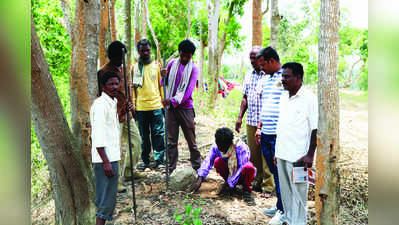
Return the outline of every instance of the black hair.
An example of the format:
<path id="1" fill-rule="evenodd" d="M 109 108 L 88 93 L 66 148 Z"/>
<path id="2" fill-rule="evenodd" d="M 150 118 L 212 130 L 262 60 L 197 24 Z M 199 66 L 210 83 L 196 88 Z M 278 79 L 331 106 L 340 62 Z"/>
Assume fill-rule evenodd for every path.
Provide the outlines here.
<path id="1" fill-rule="evenodd" d="M 196 48 L 194 44 L 194 43 L 187 39 L 188 40 L 183 40 L 183 41 L 179 43 L 178 47 L 178 51 L 181 52 L 193 54 L 195 53 Z"/>
<path id="2" fill-rule="evenodd" d="M 257 60 L 258 59 L 261 57 L 263 57 L 265 61 L 269 61 L 272 58 L 278 62 L 280 62 L 280 59 L 278 54 L 276 50 L 269 46 L 268 47 L 261 49 L 257 55 L 256 56 Z"/>
<path id="3" fill-rule="evenodd" d="M 139 51 L 141 46 L 145 46 L 148 45 L 151 49 L 151 45 L 149 40 L 144 38 L 140 40 L 139 40 L 136 45 L 137 51 Z"/>
<path id="4" fill-rule="evenodd" d="M 112 57 L 121 56 L 122 54 L 122 49 L 126 50 L 125 51 L 125 53 L 127 53 L 127 49 L 125 45 L 122 42 L 118 41 L 113 41 L 108 47 L 107 52 L 108 58 L 111 59 Z"/>
<path id="5" fill-rule="evenodd" d="M 302 80 L 303 80 L 304 70 L 303 72 L 303 67 L 300 63 L 294 62 L 287 62 L 289 63 L 285 63 L 282 67 L 284 69 L 288 68 L 291 69 L 293 74 L 297 76 L 299 75 L 301 79 Z"/>
<path id="6" fill-rule="evenodd" d="M 215 137 L 215 141 L 216 143 L 225 144 L 231 144 L 233 143 L 234 135 L 232 130 L 226 127 L 222 127 L 224 128 L 219 128 L 216 130 Z"/>
<path id="7" fill-rule="evenodd" d="M 100 81 L 101 79 L 101 83 L 104 87 L 109 79 L 114 77 L 118 78 L 119 83 L 120 82 L 120 78 L 117 73 L 116 73 L 112 71 L 108 71 L 103 74 L 102 75 Z"/>

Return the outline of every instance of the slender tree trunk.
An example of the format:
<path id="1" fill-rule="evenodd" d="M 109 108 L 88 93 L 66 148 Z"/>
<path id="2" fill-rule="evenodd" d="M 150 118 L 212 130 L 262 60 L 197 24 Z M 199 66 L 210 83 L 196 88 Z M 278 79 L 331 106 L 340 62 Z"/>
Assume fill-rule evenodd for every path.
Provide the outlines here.
<path id="1" fill-rule="evenodd" d="M 108 1 L 110 0 L 101 0 L 101 9 L 100 26 L 99 45 L 99 52 L 100 66 L 104 65 L 107 61 L 107 55 L 106 51 L 107 47 L 107 34 L 109 31 L 109 14 Z"/>
<path id="2" fill-rule="evenodd" d="M 217 95 L 217 91 L 218 71 L 219 66 L 218 65 L 219 61 L 218 40 L 218 33 L 219 27 L 218 23 L 220 4 L 220 0 L 208 0 L 208 75 L 208 81 L 210 94 L 209 101 L 209 108 L 213 109 L 214 108 Z"/>
<path id="3" fill-rule="evenodd" d="M 109 14 L 110 22 L 111 40 L 113 41 L 117 40 L 117 31 L 116 27 L 115 10 L 116 0 L 108 0 L 109 4 Z"/>
<path id="4" fill-rule="evenodd" d="M 147 38 L 147 34 L 146 23 L 145 21 L 147 17 L 147 12 L 145 8 L 145 0 L 141 0 L 142 17 L 142 36 L 143 38 Z"/>
<path id="5" fill-rule="evenodd" d="M 202 38 L 203 34 L 203 32 L 202 23 L 200 22 L 200 56 L 199 73 L 199 84 L 201 92 L 203 93 L 204 89 L 203 85 L 204 75 L 204 57 L 205 47 L 205 43 Z"/>
<path id="6" fill-rule="evenodd" d="M 252 11 L 252 46 L 262 46 L 262 39 L 263 41 L 262 34 L 262 16 L 263 18 L 262 9 L 262 0 L 253 0 Z"/>
<path id="7" fill-rule="evenodd" d="M 185 39 L 188 39 L 189 37 L 190 32 L 191 28 L 191 24 L 192 26 L 191 21 L 191 0 L 187 0 L 187 14 L 188 12 L 187 21 L 188 27 Z"/>
<path id="8" fill-rule="evenodd" d="M 223 53 L 224 53 L 226 40 L 227 36 L 227 34 L 226 30 L 224 30 L 220 42 L 218 61 L 218 75 L 221 70 Z M 231 18 L 233 15 L 233 11 L 236 3 L 235 1 L 231 1 L 229 7 L 228 16 L 225 22 L 225 27 L 227 27 Z"/>
<path id="9" fill-rule="evenodd" d="M 344 81 L 344 85 L 343 83 L 342 88 L 349 88 L 354 82 L 355 81 L 357 80 L 356 77 L 353 76 L 353 71 L 355 66 L 362 61 L 362 60 L 361 56 L 356 62 L 352 64 L 351 68 L 348 73 L 348 75 Z"/>
<path id="10" fill-rule="evenodd" d="M 90 134 L 90 124 L 89 113 L 91 104 L 96 97 L 98 92 L 97 85 L 97 78 L 96 74 L 97 70 L 97 63 L 99 47 L 99 40 L 100 18 L 101 13 L 100 6 L 100 1 L 76 1 L 75 22 L 73 28 L 72 42 L 71 75 L 71 112 L 72 130 L 74 135 L 77 140 L 78 147 L 81 151 L 87 164 L 91 161 Z"/>
<path id="11" fill-rule="evenodd" d="M 280 22 L 281 19 L 278 8 L 278 0 L 271 0 L 271 31 L 270 46 L 277 50 L 278 48 L 278 39 L 279 29 L 278 29 Z"/>
<path id="12" fill-rule="evenodd" d="M 148 0 L 144 0 L 144 4 L 146 15 L 146 19 L 148 27 L 149 28 L 155 43 L 157 50 L 157 61 L 160 62 L 161 62 L 160 48 L 159 43 L 157 39 L 154 31 L 151 24 L 150 20 L 149 15 Z"/>
<path id="13" fill-rule="evenodd" d="M 61 102 L 56 90 L 54 83 L 38 39 L 32 19 L 31 26 L 31 81 L 32 119 L 37 136 L 42 150 L 48 164 L 49 171 L 54 190 L 56 224 L 61 224 L 82 225 L 93 224 L 95 220 L 95 207 L 92 201 L 94 197 L 94 192 L 93 177 L 90 166 L 83 159 L 79 148 L 66 120 Z"/>
<path id="14" fill-rule="evenodd" d="M 135 41 L 133 49 L 135 58 L 138 58 L 138 54 L 136 49 L 136 45 L 139 40 L 141 39 L 141 35 L 140 28 L 142 27 L 141 24 L 141 5 L 141 1 L 139 0 L 134 0 L 135 7 L 134 10 L 135 23 L 134 27 L 135 31 Z"/>
<path id="15" fill-rule="evenodd" d="M 127 48 L 127 68 L 130 68 L 132 52 L 132 40 L 131 42 L 132 37 L 131 20 L 131 0 L 124 0 L 124 8 L 125 14 L 124 23 L 125 29 L 124 42 Z"/>
<path id="16" fill-rule="evenodd" d="M 69 0 L 60 0 L 60 3 L 61 9 L 63 13 L 64 17 L 64 21 L 66 29 L 69 35 L 70 38 L 71 36 L 72 31 L 71 28 L 71 23 L 72 25 L 71 16 L 71 8 Z"/>
<path id="17" fill-rule="evenodd" d="M 337 78 L 337 63 L 339 12 L 339 0 L 321 0 L 320 13 L 319 52 L 318 75 L 319 76 L 318 85 L 319 116 L 318 129 L 318 151 L 316 161 L 317 168 L 316 189 L 316 214 L 318 224 L 342 224 L 338 221 L 339 215 L 339 175 L 337 165 L 339 157 L 339 94 Z"/>

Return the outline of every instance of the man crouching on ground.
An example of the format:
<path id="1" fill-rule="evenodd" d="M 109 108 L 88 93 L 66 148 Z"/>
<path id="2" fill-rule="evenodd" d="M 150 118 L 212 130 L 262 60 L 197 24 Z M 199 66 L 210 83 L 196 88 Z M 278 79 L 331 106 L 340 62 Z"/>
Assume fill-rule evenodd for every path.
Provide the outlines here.
<path id="1" fill-rule="evenodd" d="M 251 188 L 252 182 L 256 173 L 256 169 L 249 160 L 250 154 L 248 147 L 246 144 L 239 140 L 234 140 L 234 133 L 228 128 L 218 128 L 215 134 L 215 143 L 212 147 L 208 155 L 197 172 L 198 177 L 196 182 L 190 186 L 188 192 L 194 192 L 198 190 L 214 164 L 216 171 L 225 181 L 219 189 L 219 194 L 232 189 L 238 184 L 242 184 L 244 191 L 244 199 L 247 201 L 253 201 L 252 191 Z"/>
<path id="2" fill-rule="evenodd" d="M 118 184 L 118 178 L 119 162 L 121 158 L 120 147 L 120 126 L 117 111 L 117 101 L 116 97 L 119 90 L 120 77 L 115 72 L 107 71 L 101 77 L 102 95 L 94 101 L 91 107 L 90 114 L 90 118 L 92 129 L 91 137 L 92 141 L 92 159 L 95 178 L 95 182 L 96 198 L 94 202 L 98 209 L 96 215 L 96 225 L 101 225 L 105 224 L 106 220 L 112 220 L 112 215 L 116 205 L 116 199 Z M 129 109 L 132 109 L 133 105 L 129 103 Z"/>

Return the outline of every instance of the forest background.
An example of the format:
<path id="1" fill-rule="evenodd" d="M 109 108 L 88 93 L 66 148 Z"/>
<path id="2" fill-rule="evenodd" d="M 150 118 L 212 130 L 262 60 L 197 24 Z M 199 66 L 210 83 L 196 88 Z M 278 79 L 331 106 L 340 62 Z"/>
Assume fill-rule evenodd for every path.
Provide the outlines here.
<path id="1" fill-rule="evenodd" d="M 213 86 L 212 78 L 208 76 L 207 25 L 206 1 L 174 1 L 152 0 L 148 2 L 149 19 L 156 38 L 152 35 L 148 23 L 143 23 L 138 32 L 150 39 L 153 47 L 153 55 L 158 61 L 162 55 L 169 59 L 176 52 L 177 44 L 187 36 L 196 43 L 198 49 L 193 59 L 196 63 L 201 61 L 203 54 L 202 74 L 199 87 L 196 91 L 195 96 L 196 107 L 202 115 L 210 109 L 211 115 L 225 122 L 227 126 L 232 127 L 238 114 L 240 100 L 242 96 L 236 90 L 232 92 L 224 99 L 219 96 L 212 96 L 202 88 L 205 82 Z M 66 20 L 63 3 L 68 3 L 69 11 L 74 13 L 75 2 L 49 0 L 51 1 L 32 0 L 32 16 L 40 42 L 42 47 L 68 122 L 71 123 L 70 76 L 72 45 L 68 25 L 71 21 Z M 279 3 L 281 19 L 279 27 L 278 44 L 277 49 L 281 57 L 281 62 L 295 61 L 300 62 L 304 65 L 305 75 L 305 84 L 311 87 L 317 85 L 317 65 L 318 41 L 320 2 L 310 0 L 302 0 L 292 4 Z M 221 19 L 218 37 L 221 41 L 225 35 L 224 52 L 220 55 L 220 74 L 226 79 L 234 83 L 242 84 L 244 76 L 250 69 L 248 55 L 251 45 L 251 31 L 246 23 L 251 17 L 250 11 L 251 1 L 221 1 L 220 13 Z M 339 34 L 339 39 L 338 79 L 340 88 L 355 92 L 344 92 L 343 95 L 351 99 L 367 102 L 368 94 L 368 27 L 353 27 L 349 9 L 341 8 Z M 34 130 L 32 125 L 31 132 L 31 156 L 32 184 L 31 189 L 32 207 L 37 207 L 51 199 L 53 189 L 47 166 Z M 116 35 L 116 40 L 125 40 L 124 6 L 122 1 L 115 1 L 115 26 L 100 45 L 107 46 L 113 39 L 112 35 Z M 263 17 L 262 36 L 262 47 L 269 45 L 271 40 L 271 26 L 269 22 L 269 16 L 267 10 Z M 133 38 L 131 48 L 131 61 L 137 56 Z M 212 107 L 212 103 L 229 113 L 219 114 L 220 108 Z M 157 42 L 161 53 L 157 55 L 155 48 Z M 227 99 L 232 104 L 222 104 Z M 132 16 L 134 11 L 138 7 L 132 7 Z M 236 5 L 230 10 L 232 2 Z M 223 23 L 229 18 L 229 23 Z M 105 55 L 100 55 L 100 61 Z M 204 107 L 210 104 L 210 108 Z"/>

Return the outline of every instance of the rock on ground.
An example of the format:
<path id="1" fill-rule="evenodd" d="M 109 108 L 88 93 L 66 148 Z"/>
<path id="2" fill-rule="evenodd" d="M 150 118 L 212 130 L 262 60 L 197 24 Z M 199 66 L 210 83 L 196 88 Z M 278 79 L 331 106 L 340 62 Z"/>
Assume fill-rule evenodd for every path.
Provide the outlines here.
<path id="1" fill-rule="evenodd" d="M 192 183 L 196 181 L 197 177 L 195 170 L 191 167 L 186 165 L 182 165 L 180 166 L 179 166 L 174 170 L 170 176 L 170 184 L 171 190 L 176 191 L 184 191 L 188 189 Z"/>

